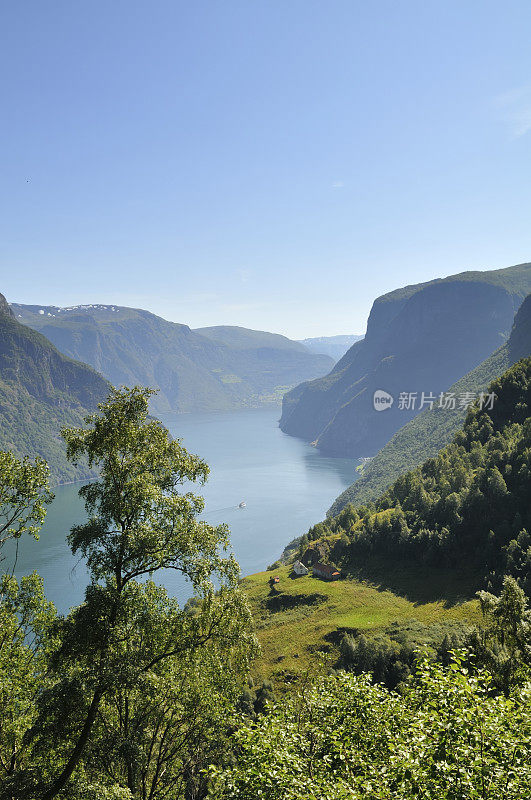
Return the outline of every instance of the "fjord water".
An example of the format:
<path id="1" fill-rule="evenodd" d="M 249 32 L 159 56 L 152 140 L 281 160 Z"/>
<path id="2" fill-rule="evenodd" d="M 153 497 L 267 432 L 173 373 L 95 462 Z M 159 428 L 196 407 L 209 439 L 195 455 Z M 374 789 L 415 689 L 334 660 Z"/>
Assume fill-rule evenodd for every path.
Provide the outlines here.
<path id="1" fill-rule="evenodd" d="M 354 480 L 357 461 L 351 459 L 322 457 L 315 448 L 280 431 L 278 427 L 279 408 L 269 408 L 226 413 L 180 414 L 161 415 L 161 419 L 174 437 L 179 438 L 187 449 L 205 459 L 211 468 L 209 480 L 203 487 L 196 487 L 197 492 L 204 496 L 206 504 L 202 517 L 211 524 L 227 523 L 230 527 L 232 546 L 244 575 L 260 571 L 277 559 L 288 542 L 307 531 L 310 525 L 321 520 L 334 499 Z M 19 542 L 15 573 L 20 577 L 36 569 L 44 579 L 46 593 L 62 613 L 81 600 L 87 580 L 86 569 L 81 559 L 72 555 L 66 543 L 66 536 L 71 526 L 84 520 L 84 509 L 78 496 L 79 484 L 58 487 L 38 542 L 24 536 Z M 190 589 L 179 573 L 165 572 L 162 581 L 170 593 L 182 602 L 190 595 Z M 4 567 L 13 561 L 14 547 L 9 547 Z M 238 508 L 240 501 L 246 502 L 245 508 Z"/>

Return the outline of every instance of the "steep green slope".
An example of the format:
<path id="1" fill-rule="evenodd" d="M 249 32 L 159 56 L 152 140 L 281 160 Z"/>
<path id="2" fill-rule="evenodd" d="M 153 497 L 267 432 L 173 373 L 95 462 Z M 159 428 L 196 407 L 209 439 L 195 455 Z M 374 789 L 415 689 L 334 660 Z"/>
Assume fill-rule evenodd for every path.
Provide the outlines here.
<path id="1" fill-rule="evenodd" d="M 140 384 L 157 388 L 159 392 L 152 402 L 152 409 L 156 414 L 168 411 L 225 410 L 245 406 L 256 406 L 266 402 L 279 402 L 284 391 L 300 381 L 321 375 L 333 365 L 330 358 L 310 353 L 299 344 L 283 337 L 239 328 L 205 329 L 201 332 L 191 330 L 188 326 L 169 322 L 147 311 L 109 305 L 88 305 L 62 309 L 54 306 L 29 306 L 14 304 L 12 308 L 20 321 L 43 333 L 64 353 L 91 365 L 116 385 Z"/>
<path id="2" fill-rule="evenodd" d="M 67 462 L 65 446 L 60 436 L 60 428 L 65 425 L 80 425 L 85 415 L 95 409 L 97 403 L 105 398 L 108 390 L 108 383 L 90 367 L 65 357 L 43 336 L 16 321 L 4 297 L 0 294 L 0 449 L 11 450 L 19 457 L 40 455 L 49 462 L 53 483 L 74 480 L 87 474 L 87 469 L 74 467 Z"/>
<path id="3" fill-rule="evenodd" d="M 327 541 L 330 558 L 350 569 L 370 570 L 372 564 L 384 558 L 395 570 L 398 565 L 414 566 L 430 582 L 433 569 L 442 567 L 475 575 L 471 589 L 486 587 L 499 591 L 504 573 L 513 575 L 527 592 L 531 594 L 531 505 L 529 501 L 531 482 L 531 357 L 519 361 L 488 387 L 497 396 L 493 408 L 475 406 L 469 412 L 463 427 L 451 444 L 421 466 L 401 476 L 372 507 L 348 505 L 338 516 L 317 525 L 309 534 L 309 539 Z"/>
<path id="4" fill-rule="evenodd" d="M 465 273 L 420 285 L 404 287 L 376 300 L 371 311 L 365 338 L 353 346 L 326 377 L 297 387 L 284 398 L 281 427 L 285 432 L 314 441 L 325 454 L 361 457 L 372 456 L 392 437 L 395 432 L 418 413 L 418 407 L 407 410 L 399 408 L 398 398 L 402 392 L 439 394 L 480 363 L 502 344 L 509 332 L 517 309 L 531 289 L 531 263 L 502 270 Z M 395 399 L 394 405 L 382 414 L 374 410 L 373 393 L 379 389 L 389 392 Z"/>
<path id="5" fill-rule="evenodd" d="M 400 429 L 364 468 L 362 477 L 338 497 L 328 513 L 334 517 L 349 503 L 360 504 L 369 502 L 380 496 L 402 473 L 412 469 L 435 454 L 449 443 L 463 423 L 466 416 L 466 408 L 461 408 L 457 402 L 455 409 L 439 407 L 436 403 L 432 409 L 426 409 Z M 522 358 L 531 355 L 531 294 L 524 301 L 516 315 L 514 324 L 509 340 L 487 359 L 449 388 L 446 394 L 454 394 L 457 400 L 463 393 L 469 392 L 476 396 L 485 391 L 490 382 L 499 377 L 513 364 Z"/>
<path id="6" fill-rule="evenodd" d="M 326 354 L 333 358 L 336 362 L 342 357 L 355 342 L 363 339 L 363 335 L 338 335 L 332 336 L 314 337 L 301 340 L 301 343 L 313 352 Z"/>

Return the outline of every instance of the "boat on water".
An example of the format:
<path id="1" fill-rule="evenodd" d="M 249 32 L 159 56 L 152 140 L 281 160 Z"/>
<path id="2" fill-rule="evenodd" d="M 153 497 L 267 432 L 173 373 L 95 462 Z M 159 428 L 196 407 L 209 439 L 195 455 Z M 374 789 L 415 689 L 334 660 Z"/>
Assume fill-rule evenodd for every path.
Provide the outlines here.
<path id="1" fill-rule="evenodd" d="M 238 506 L 241 510 L 242 509 L 246 507 L 246 503 L 245 501 L 241 501 Z"/>

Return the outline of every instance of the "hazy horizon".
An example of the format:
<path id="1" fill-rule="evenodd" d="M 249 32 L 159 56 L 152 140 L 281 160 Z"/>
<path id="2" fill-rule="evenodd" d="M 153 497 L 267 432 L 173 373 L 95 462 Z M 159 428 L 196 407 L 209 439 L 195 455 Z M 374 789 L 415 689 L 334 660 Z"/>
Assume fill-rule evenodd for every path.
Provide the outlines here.
<path id="1" fill-rule="evenodd" d="M 60 305 L 54 302 L 40 303 L 27 302 L 19 299 L 15 300 L 8 297 L 8 303 L 12 304 L 60 308 L 65 309 L 87 306 L 110 306 L 127 307 L 150 312 L 169 321 L 187 325 L 193 330 L 217 326 L 226 326 L 239 327 L 282 335 L 296 341 L 313 338 L 327 338 L 337 336 L 365 336 L 369 311 L 362 330 L 356 331 L 328 333 L 324 332 L 298 336 L 281 331 L 268 328 L 258 328 L 252 325 L 239 325 L 231 321 L 224 322 L 208 323 L 200 325 L 193 325 L 183 319 L 173 319 L 157 312 L 151 308 L 136 306 L 127 306 L 123 303 L 100 300 L 88 302 L 83 301 L 66 305 Z M 402 287 L 401 285 L 390 287 L 389 292 Z M 435 279 L 444 279 L 448 275 L 439 275 Z M 499 269 L 493 266 L 492 270 Z M 509 267 L 518 265 L 506 265 Z M 459 271 L 452 274 L 459 274 Z M 408 285 L 404 282 L 403 286 Z"/>

